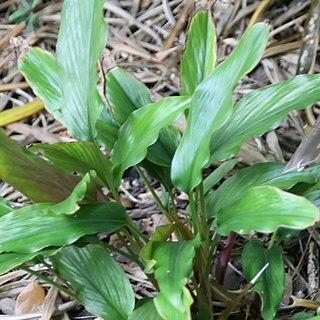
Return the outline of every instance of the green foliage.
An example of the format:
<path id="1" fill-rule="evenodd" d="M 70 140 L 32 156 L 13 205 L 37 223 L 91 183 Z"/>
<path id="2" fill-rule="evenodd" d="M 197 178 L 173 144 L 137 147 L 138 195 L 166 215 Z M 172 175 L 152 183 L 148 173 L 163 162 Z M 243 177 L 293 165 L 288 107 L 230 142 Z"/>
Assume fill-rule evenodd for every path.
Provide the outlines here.
<path id="1" fill-rule="evenodd" d="M 229 232 L 234 231 L 241 234 L 247 234 L 253 230 L 260 232 L 269 233 L 275 232 L 281 225 L 281 227 L 296 229 L 304 229 L 312 225 L 319 220 L 319 209 L 304 198 L 282 191 L 278 188 L 267 186 L 261 186 L 248 189 L 239 200 L 234 202 L 230 205 L 220 210 L 217 214 L 216 224 L 218 233 L 222 235 L 228 235 Z"/>
<path id="2" fill-rule="evenodd" d="M 189 28 L 188 37 L 186 45 L 186 48 L 181 61 L 181 91 L 182 95 L 191 96 L 194 92 L 197 86 L 214 70 L 216 59 L 216 43 L 215 28 L 211 16 L 205 11 L 199 11 L 194 17 Z"/>
<path id="3" fill-rule="evenodd" d="M 245 277 L 249 282 L 269 263 L 253 287 L 262 297 L 262 313 L 265 319 L 273 319 L 284 289 L 284 269 L 280 242 L 319 220 L 320 188 L 318 168 L 284 173 L 284 164 L 278 163 L 257 164 L 241 170 L 236 169 L 237 158 L 214 164 L 219 166 L 204 179 L 202 170 L 216 161 L 226 160 L 235 155 L 245 140 L 262 134 L 276 127 L 290 110 L 305 108 L 320 98 L 320 75 L 303 75 L 252 92 L 233 104 L 233 90 L 239 80 L 257 65 L 263 54 L 268 38 L 268 27 L 264 24 L 257 24 L 247 30 L 230 56 L 216 67 L 216 37 L 212 18 L 207 11 L 198 11 L 191 22 L 185 50 L 181 63 L 181 95 L 153 101 L 148 87 L 124 70 L 114 66 L 105 76 L 105 100 L 97 91 L 97 62 L 103 51 L 107 36 L 103 15 L 104 0 L 64 0 L 61 25 L 57 47 L 57 56 L 37 48 L 32 48 L 19 58 L 19 68 L 37 96 L 44 101 L 46 109 L 64 125 L 77 142 L 34 146 L 27 150 L 0 131 L 0 177 L 37 203 L 15 210 L 0 197 L 0 273 L 34 260 L 49 257 L 53 263 L 53 269 L 64 281 L 63 286 L 57 284 L 96 316 L 111 320 L 126 319 L 165 319 L 172 320 L 213 318 L 212 302 L 217 291 L 225 289 L 216 285 L 212 271 L 212 260 L 228 262 L 228 251 L 232 244 L 220 253 L 220 237 L 251 232 L 273 233 L 268 249 L 259 240 L 249 241 L 242 255 L 242 263 Z M 135 165 L 168 221 L 167 225 L 160 227 L 147 239 L 127 214 L 120 202 L 118 188 L 125 170 Z M 140 267 L 158 292 L 154 298 L 136 302 L 128 278 L 111 256 L 115 252 L 124 256 Z M 189 203 L 185 219 L 175 200 L 173 183 L 178 190 L 188 193 Z M 99 233 L 116 233 L 126 250 L 100 240 Z M 160 199 L 140 167 L 145 168 L 149 174 L 162 184 L 163 195 Z M 185 113 L 187 122 L 185 131 L 181 132 L 173 125 Z M 295 185 L 299 186 L 299 196 L 294 194 Z M 232 310 L 232 300 L 225 311 Z M 232 176 L 219 185 L 226 175 Z"/>
<path id="4" fill-rule="evenodd" d="M 181 142 L 174 157 L 172 167 L 172 178 L 175 185 L 184 192 L 188 193 L 201 182 L 201 170 L 208 162 L 210 154 L 209 149 L 210 140 L 213 133 L 221 127 L 228 119 L 232 113 L 232 93 L 234 87 L 241 78 L 247 73 L 254 68 L 261 58 L 268 39 L 268 27 L 264 24 L 258 24 L 247 30 L 236 48 L 228 58 L 222 63 L 203 81 L 197 87 L 192 97 L 190 110 L 186 129 Z M 190 158 L 190 149 L 194 154 Z M 250 54 L 248 54 L 248 48 L 250 48 Z M 194 75 L 190 73 L 190 78 Z"/>
<path id="5" fill-rule="evenodd" d="M 82 248 L 78 248 L 74 246 L 63 248 L 59 253 L 52 257 L 55 268 L 60 275 L 70 282 L 77 295 L 79 301 L 87 307 L 88 311 L 100 317 L 107 319 L 128 319 L 134 308 L 134 294 L 129 281 L 124 272 L 107 252 L 102 247 L 91 244 Z"/>
<path id="6" fill-rule="evenodd" d="M 284 263 L 282 257 L 282 247 L 274 246 L 269 249 L 265 249 L 262 243 L 258 241 L 250 241 L 244 249 L 242 256 L 242 261 L 243 269 L 246 279 L 250 281 L 267 265 L 268 265 L 266 269 L 258 279 L 253 288 L 254 290 L 258 292 L 262 300 L 262 314 L 265 320 L 270 320 L 274 319 L 277 308 L 281 301 L 285 289 L 285 285 Z"/>

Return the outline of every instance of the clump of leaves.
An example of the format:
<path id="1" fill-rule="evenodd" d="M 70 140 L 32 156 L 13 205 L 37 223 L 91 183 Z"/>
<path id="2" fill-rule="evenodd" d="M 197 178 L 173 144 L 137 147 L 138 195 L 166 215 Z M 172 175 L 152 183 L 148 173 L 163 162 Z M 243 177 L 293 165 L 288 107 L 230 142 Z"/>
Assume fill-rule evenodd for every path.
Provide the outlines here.
<path id="1" fill-rule="evenodd" d="M 36 47 L 20 57 L 19 68 L 39 98 L 43 100 L 47 109 L 55 118 L 63 123 L 77 142 L 35 146 L 27 151 L 0 131 L 0 177 L 18 189 L 36 203 L 14 211 L 3 198 L 0 203 L 0 273 L 15 267 L 23 268 L 34 274 L 38 274 L 24 265 L 31 260 L 41 261 L 48 257 L 46 265 L 65 282 L 61 285 L 50 279 L 46 279 L 86 307 L 92 314 L 109 320 L 128 319 L 214 319 L 213 313 L 220 314 L 219 319 L 227 319 L 233 309 L 243 302 L 241 298 L 252 285 L 262 298 L 261 311 L 264 319 L 273 319 L 284 292 L 284 267 L 281 242 L 300 230 L 313 225 L 319 220 L 319 189 L 317 169 L 284 173 L 284 163 L 257 164 L 239 171 L 216 188 L 222 177 L 236 165 L 237 159 L 232 159 L 246 139 L 260 135 L 278 126 L 289 111 L 304 108 L 320 99 L 320 75 L 303 75 L 253 91 L 234 104 L 232 97 L 234 88 L 242 77 L 253 69 L 261 59 L 268 40 L 268 26 L 260 22 L 247 30 L 230 56 L 216 67 L 216 41 L 214 25 L 209 12 L 201 10 L 192 19 L 181 64 L 181 95 L 153 101 L 149 89 L 126 71 L 114 66 L 105 76 L 106 107 L 97 89 L 98 76 L 96 66 L 107 40 L 107 32 L 103 15 L 104 0 L 64 0 L 56 57 Z M 149 240 L 139 230 L 121 204 L 118 189 L 125 169 L 135 167 L 150 189 L 168 224 L 157 228 Z M 247 235 L 252 231 L 273 234 L 268 244 L 258 240 L 249 240 L 242 254 L 242 266 L 248 285 L 238 297 L 228 292 L 221 286 L 235 235 Z M 132 288 L 126 275 L 112 257 L 111 252 L 121 253 L 142 268 L 158 293 L 154 298 L 136 302 Z M 189 198 L 187 223 L 181 222 L 174 196 L 177 190 L 185 192 Z M 125 252 L 92 236 L 101 233 L 116 232 L 126 248 Z M 158 197 L 146 175 L 146 171 L 163 185 L 162 200 Z M 174 123 L 185 114 L 187 118 L 187 128 L 182 133 L 174 127 Z M 216 160 L 222 164 L 205 179 L 202 173 L 203 169 L 209 167 Z M 214 258 L 220 261 L 220 285 L 212 268 Z M 292 194 L 293 187 L 302 181 L 308 188 L 298 195 Z M 220 253 L 216 248 L 225 235 L 228 244 Z M 213 306 L 212 302 L 218 300 L 228 305 L 225 310 Z M 100 146 L 108 150 L 110 158 L 101 152 Z M 107 188 L 108 194 L 101 193 L 102 187 Z M 170 240 L 173 232 L 177 241 Z M 42 156 L 33 154 L 37 150 Z"/>

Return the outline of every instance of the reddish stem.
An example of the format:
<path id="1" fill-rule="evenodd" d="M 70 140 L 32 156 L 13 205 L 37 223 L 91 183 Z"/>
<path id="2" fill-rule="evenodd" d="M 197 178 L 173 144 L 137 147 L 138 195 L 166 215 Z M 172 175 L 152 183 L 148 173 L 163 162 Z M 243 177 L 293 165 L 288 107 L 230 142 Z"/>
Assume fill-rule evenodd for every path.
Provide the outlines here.
<path id="1" fill-rule="evenodd" d="M 231 231 L 228 236 L 226 241 L 226 245 L 221 252 L 220 257 L 220 265 L 219 280 L 220 284 L 223 284 L 227 268 L 228 264 L 230 260 L 231 254 L 233 247 L 235 235 L 236 234 L 232 231 Z"/>

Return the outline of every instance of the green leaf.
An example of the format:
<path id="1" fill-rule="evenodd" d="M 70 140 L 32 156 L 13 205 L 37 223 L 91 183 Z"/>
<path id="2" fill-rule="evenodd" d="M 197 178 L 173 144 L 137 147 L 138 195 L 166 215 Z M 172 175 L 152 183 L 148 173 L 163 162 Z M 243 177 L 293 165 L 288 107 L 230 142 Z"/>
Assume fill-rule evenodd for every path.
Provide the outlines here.
<path id="1" fill-rule="evenodd" d="M 32 253 L 11 253 L 13 252 L 5 253 L 1 253 L 0 256 L 0 275 L 5 273 L 11 270 L 12 269 L 17 267 L 24 263 L 33 259 L 37 256 L 42 255 L 48 256 L 56 254 L 58 250 L 60 250 L 60 248 L 58 249 L 53 249 L 43 250 L 38 252 Z"/>
<path id="2" fill-rule="evenodd" d="M 88 234 L 92 234 L 100 232 L 112 232 L 123 226 L 126 222 L 126 213 L 123 207 L 117 203 L 106 202 L 104 203 L 86 204 L 81 206 L 80 210 L 75 215 L 69 215 L 53 212 L 48 212 L 48 208 L 53 204 L 39 204 L 28 206 L 12 212 L 0 217 L 0 252 L 33 253 L 49 246 L 63 246 L 74 242 L 81 237 Z"/>
<path id="3" fill-rule="evenodd" d="M 11 207 L 9 202 L 1 196 L 0 197 L 0 216 L 2 216 L 6 214 L 7 213 L 11 212 L 13 210 L 12 207 Z"/>
<path id="4" fill-rule="evenodd" d="M 185 109 L 189 106 L 190 98 L 184 97 L 167 97 L 158 102 L 147 105 L 131 113 L 126 122 L 124 123 L 119 132 L 119 137 L 116 143 L 113 151 L 112 160 L 114 164 L 115 176 L 115 181 L 119 182 L 125 170 L 131 166 L 135 165 L 142 161 L 146 156 L 148 147 L 156 141 L 162 128 L 170 125 L 180 117 Z"/>
<path id="5" fill-rule="evenodd" d="M 154 300 L 152 299 L 148 299 L 148 301 L 137 307 L 136 308 L 133 312 L 129 318 L 129 320 L 160 320 L 162 319 L 158 313 L 156 308 L 154 304 Z M 147 299 L 142 299 L 145 300 Z"/>
<path id="6" fill-rule="evenodd" d="M 202 178 L 201 171 L 204 166 L 208 163 L 210 155 L 209 147 L 212 134 L 225 123 L 232 113 L 233 102 L 232 101 L 233 88 L 244 75 L 254 68 L 261 58 L 268 39 L 268 27 L 264 24 L 259 23 L 247 30 L 241 39 L 238 45 L 231 55 L 212 72 L 196 89 L 192 98 L 186 129 L 181 142 L 174 157 L 172 167 L 172 178 L 175 185 L 183 191 L 188 193 L 199 184 Z M 189 154 L 192 150 L 192 156 Z"/>
<path id="7" fill-rule="evenodd" d="M 128 319 L 134 308 L 134 294 L 129 281 L 124 272 L 102 247 L 90 244 L 85 247 L 81 248 L 73 246 L 64 248 L 56 255 L 52 259 L 56 270 L 71 284 L 80 300 L 87 310 L 96 316 L 112 320 Z"/>
<path id="8" fill-rule="evenodd" d="M 56 119 L 63 123 L 63 120 L 61 112 L 61 92 L 59 82 L 58 68 L 55 57 L 51 53 L 38 48 L 34 48 L 20 57 L 18 65 L 20 71 L 30 85 L 35 94 L 44 102 L 47 111 L 51 113 Z"/>
<path id="9" fill-rule="evenodd" d="M 188 32 L 188 36 L 186 44 L 186 48 L 181 61 L 181 89 L 182 95 L 191 96 L 198 85 L 214 70 L 216 59 L 216 37 L 214 24 L 211 15 L 206 11 L 199 11 L 192 19 Z"/>
<path id="10" fill-rule="evenodd" d="M 228 206 L 242 197 L 244 192 L 250 188 L 258 186 L 269 185 L 288 190 L 296 184 L 300 182 L 304 182 L 312 184 L 316 182 L 315 176 L 311 173 L 307 171 L 292 171 L 285 173 L 283 173 L 286 164 L 280 163 L 259 163 L 238 171 L 235 175 L 225 181 L 217 190 L 210 193 L 206 199 L 209 216 L 213 216 L 220 210 Z"/>
<path id="11" fill-rule="evenodd" d="M 109 71 L 106 75 L 105 81 L 106 91 L 106 95 L 109 104 L 113 112 L 114 117 L 118 125 L 122 125 L 133 111 L 153 102 L 151 98 L 151 94 L 149 89 L 141 82 L 134 77 L 129 73 L 117 67 L 115 67 Z"/>
<path id="12" fill-rule="evenodd" d="M 320 190 L 316 190 L 318 191 L 315 191 L 307 195 L 306 198 L 311 202 L 317 207 L 320 209 Z"/>
<path id="13" fill-rule="evenodd" d="M 283 227 L 291 229 L 304 229 L 312 225 L 320 218 L 319 213 L 319 209 L 306 199 L 283 191 L 274 187 L 266 186 L 249 188 L 238 201 L 234 202 L 229 206 L 221 209 L 217 214 L 216 226 L 217 225 L 216 231 L 221 235 L 227 236 L 232 231 L 241 234 L 247 234 L 253 230 L 259 232 L 268 233 L 275 232 L 279 227 Z"/>
<path id="14" fill-rule="evenodd" d="M 86 174 L 73 190 L 71 194 L 66 199 L 61 202 L 50 207 L 46 211 L 47 213 L 64 214 L 69 215 L 73 214 L 80 209 L 79 203 L 84 200 L 88 192 L 96 188 L 96 183 L 95 181 L 96 175 L 95 171 L 91 171 Z M 97 199 L 93 199 L 93 201 Z"/>
<path id="15" fill-rule="evenodd" d="M 30 199 L 36 202 L 58 202 L 64 200 L 72 191 L 79 180 L 78 177 L 68 175 L 62 172 L 56 167 L 40 157 L 33 154 L 21 146 L 16 142 L 7 137 L 3 130 L 0 130 L 0 178 L 16 188 Z"/>
<path id="16" fill-rule="evenodd" d="M 96 137 L 97 133 L 96 128 L 96 123 L 104 107 L 102 100 L 97 90 L 97 79 L 96 64 L 105 46 L 107 37 L 107 31 L 102 10 L 105 0 L 64 0 L 63 6 L 59 36 L 57 44 L 57 60 L 60 82 L 60 86 L 62 93 L 62 111 L 64 122 L 72 135 L 79 140 L 86 140 L 93 141 Z"/>
<path id="17" fill-rule="evenodd" d="M 235 107 L 233 114 L 223 126 L 219 130 L 215 132 L 211 139 L 211 158 L 209 163 L 218 160 L 223 160 L 237 153 L 244 141 L 252 137 L 258 136 L 277 127 L 290 110 L 303 109 L 320 99 L 320 75 L 299 75 L 292 79 L 268 86 L 264 88 L 255 90 L 240 100 Z"/>
<path id="18" fill-rule="evenodd" d="M 41 144 L 33 146 L 30 150 L 41 150 L 44 156 L 54 163 L 58 167 L 62 170 L 68 172 L 72 172 L 76 171 L 80 173 L 84 174 L 91 170 L 94 170 L 103 183 L 109 187 L 113 184 L 112 180 L 111 169 L 112 165 L 109 159 L 100 152 L 99 148 L 94 143 L 81 141 L 80 142 L 64 143 L 57 143 L 49 145 Z"/>
<path id="19" fill-rule="evenodd" d="M 320 316 L 313 316 L 313 314 L 309 312 L 299 312 L 297 313 L 293 316 L 292 320 L 304 320 L 308 319 L 315 320 L 320 320 Z"/>
<path id="20" fill-rule="evenodd" d="M 158 140 L 148 148 L 147 159 L 151 162 L 157 165 L 166 167 L 170 168 L 172 160 L 181 139 L 181 135 L 178 129 L 172 126 L 168 126 L 161 129 L 160 131 Z"/>
<path id="21" fill-rule="evenodd" d="M 176 320 L 190 319 L 190 307 L 193 301 L 189 291 L 185 286 L 189 277 L 191 276 L 193 263 L 193 259 L 195 255 L 195 247 L 199 245 L 198 240 L 193 240 L 189 241 L 167 242 L 160 242 L 154 241 L 152 244 L 152 252 L 151 259 L 154 260 L 154 273 L 159 285 L 160 291 L 158 295 L 154 299 L 155 304 L 159 314 L 165 319 Z"/>
<path id="22" fill-rule="evenodd" d="M 114 118 L 120 127 L 128 118 L 132 112 L 144 106 L 152 103 L 151 93 L 147 86 L 134 77 L 129 73 L 117 67 L 115 67 L 108 72 L 106 76 L 106 95 L 110 106 L 113 111 Z M 148 148 L 148 152 L 147 156 L 148 160 L 158 165 L 163 166 L 170 167 L 173 156 L 180 141 L 180 134 L 178 130 L 172 127 L 167 127 L 160 131 L 158 140 Z"/>
<path id="23" fill-rule="evenodd" d="M 268 266 L 259 278 L 253 288 L 261 296 L 262 302 L 262 315 L 265 320 L 273 320 L 276 313 L 277 308 L 281 301 L 285 288 L 285 280 L 284 265 L 282 257 L 282 248 L 278 246 L 274 246 L 270 249 L 265 249 L 262 242 L 253 240 L 248 243 L 244 249 L 242 256 L 242 264 L 244 273 L 247 281 L 251 281 L 268 263 Z"/>
<path id="24" fill-rule="evenodd" d="M 239 161 L 239 159 L 232 159 L 223 163 L 208 176 L 204 181 L 204 192 L 205 194 L 209 192 L 211 188 L 212 188 L 223 178 L 225 174 L 232 170 L 234 167 Z"/>

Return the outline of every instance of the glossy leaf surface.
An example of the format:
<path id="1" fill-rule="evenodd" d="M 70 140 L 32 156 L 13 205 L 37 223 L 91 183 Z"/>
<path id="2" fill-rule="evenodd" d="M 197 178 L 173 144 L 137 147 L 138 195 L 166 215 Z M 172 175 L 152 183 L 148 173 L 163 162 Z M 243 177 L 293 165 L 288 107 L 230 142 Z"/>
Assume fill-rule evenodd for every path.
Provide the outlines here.
<path id="1" fill-rule="evenodd" d="M 43 250 L 38 252 L 32 253 L 15 253 L 11 252 L 7 253 L 7 252 L 0 253 L 0 275 L 7 272 L 12 269 L 17 267 L 26 262 L 35 258 L 36 256 L 41 255 L 49 256 L 54 254 L 60 249 L 51 249 L 47 250 Z"/>
<path id="2" fill-rule="evenodd" d="M 314 224 L 319 218 L 319 209 L 306 199 L 283 191 L 277 188 L 268 186 L 249 188 L 238 201 L 234 202 L 229 206 L 222 209 L 217 213 L 216 230 L 220 235 L 226 236 L 232 231 L 241 234 L 247 234 L 253 230 L 259 232 L 268 233 L 275 232 L 279 227 L 283 227 L 291 229 L 304 229 Z"/>
<path id="3" fill-rule="evenodd" d="M 217 160 L 223 160 L 237 153 L 244 141 L 251 137 L 258 136 L 277 127 L 288 113 L 293 110 L 299 109 L 303 109 L 320 99 L 320 75 L 299 75 L 292 79 L 268 86 L 264 88 L 255 90 L 240 100 L 236 105 L 232 115 L 224 125 L 212 136 L 210 148 L 211 150 L 211 158 L 210 163 Z"/>
<path id="4" fill-rule="evenodd" d="M 296 184 L 300 182 L 310 183 L 311 184 L 316 182 L 315 175 L 307 171 L 294 171 L 283 173 L 285 166 L 283 163 L 259 163 L 238 171 L 237 173 L 228 179 L 215 191 L 208 194 L 206 201 L 207 201 L 208 215 L 211 216 L 215 215 L 221 209 L 228 206 L 242 197 L 243 193 L 250 188 L 258 186 L 269 185 L 288 190 Z"/>
<path id="5" fill-rule="evenodd" d="M 146 105 L 149 105 L 153 103 L 151 96 L 151 93 L 148 87 L 129 73 L 117 67 L 115 67 L 108 72 L 106 76 L 106 95 L 110 106 L 117 124 L 120 126 L 126 121 L 132 112 Z M 170 167 L 173 156 L 180 141 L 180 134 L 177 129 L 170 127 L 166 127 L 161 130 L 157 141 L 148 148 L 147 159 L 153 163 L 162 166 Z"/>
<path id="6" fill-rule="evenodd" d="M 145 106 L 133 112 L 121 128 L 119 132 L 119 137 L 115 145 L 113 152 L 112 159 L 115 169 L 115 180 L 119 182 L 124 171 L 128 168 L 142 161 L 146 156 L 148 147 L 156 141 L 162 128 L 170 125 L 180 117 L 185 109 L 189 106 L 190 99 L 186 97 L 167 97 L 158 102 Z"/>
<path id="7" fill-rule="evenodd" d="M 51 161 L 62 170 L 68 172 L 72 172 L 76 171 L 80 173 L 84 174 L 91 170 L 95 171 L 100 179 L 108 186 L 112 184 L 111 171 L 112 164 L 101 152 L 97 146 L 90 142 L 78 141 L 80 142 L 64 143 L 57 143 L 49 145 L 41 144 L 32 148 L 32 150 L 41 150 L 44 156 Z"/>
<path id="8" fill-rule="evenodd" d="M 20 57 L 18 65 L 20 71 L 24 76 L 30 85 L 34 93 L 42 100 L 43 100 L 47 111 L 51 113 L 57 120 L 63 122 L 61 111 L 61 93 L 59 79 L 58 69 L 55 57 L 51 53 L 38 48 L 32 48 L 30 51 Z"/>
<path id="9" fill-rule="evenodd" d="M 149 89 L 141 82 L 129 73 L 117 67 L 115 67 L 109 71 L 106 75 L 105 81 L 106 91 L 106 96 L 108 100 L 109 104 L 112 109 L 114 117 L 118 125 L 122 125 L 133 111 L 153 102 L 151 98 L 151 94 Z"/>
<path id="10" fill-rule="evenodd" d="M 195 239 L 191 241 L 165 242 L 153 242 L 152 249 L 151 259 L 155 261 L 154 267 L 154 273 L 159 285 L 160 292 L 154 299 L 156 307 L 159 313 L 164 319 L 177 320 L 190 319 L 190 306 L 192 302 L 192 298 L 189 292 L 185 286 L 192 272 L 193 259 L 195 254 L 195 246 L 198 245 Z"/>
<path id="11" fill-rule="evenodd" d="M 0 252 L 33 253 L 49 246 L 61 246 L 72 243 L 84 235 L 100 232 L 112 232 L 123 226 L 126 222 L 126 213 L 123 207 L 117 203 L 105 202 L 106 203 L 85 204 L 73 215 L 66 215 L 61 213 L 48 212 L 48 208 L 53 204 L 39 204 L 28 206 L 12 212 L 0 217 Z"/>
<path id="12" fill-rule="evenodd" d="M 204 80 L 196 89 L 192 98 L 190 110 L 186 129 L 181 142 L 174 157 L 172 167 L 172 178 L 175 185 L 187 194 L 201 182 L 201 169 L 208 163 L 210 156 L 210 152 L 209 147 L 212 134 L 225 123 L 232 113 L 233 104 L 232 99 L 233 89 L 237 82 L 247 73 L 254 68 L 261 58 L 267 42 L 268 36 L 268 27 L 264 24 L 257 24 L 246 31 L 239 43 L 230 56 L 213 71 L 211 75 Z M 192 149 L 192 156 L 189 155 Z"/>
<path id="13" fill-rule="evenodd" d="M 59 36 L 57 44 L 57 60 L 62 96 L 61 102 L 63 119 L 65 124 L 72 135 L 79 140 L 86 140 L 93 141 L 97 135 L 96 128 L 96 123 L 101 113 L 104 106 L 97 90 L 97 77 L 96 65 L 106 43 L 107 37 L 107 31 L 102 10 L 105 0 L 98 0 L 94 1 L 90 0 L 64 0 L 63 6 Z"/>
<path id="14" fill-rule="evenodd" d="M 33 154 L 14 141 L 7 137 L 4 131 L 0 130 L 0 178 L 13 186 L 33 201 L 38 202 L 58 202 L 64 200 L 72 191 L 79 180 L 77 177 L 68 175 L 59 170 L 58 168 L 38 156 Z"/>
<path id="15" fill-rule="evenodd" d="M 124 272 L 103 248 L 97 245 L 90 244 L 85 247 L 81 248 L 73 246 L 64 248 L 56 255 L 52 258 L 55 268 L 64 278 L 70 282 L 81 302 L 87 310 L 96 316 L 112 320 L 128 319 L 134 308 L 135 299 L 133 291 L 129 281 Z"/>
<path id="16" fill-rule="evenodd" d="M 12 210 L 12 208 L 7 200 L 0 196 L 0 216 L 5 215 L 7 213 L 11 212 Z"/>
<path id="17" fill-rule="evenodd" d="M 231 160 L 224 162 L 207 177 L 205 178 L 204 183 L 204 192 L 205 194 L 209 192 L 211 188 L 212 188 L 222 179 L 224 175 L 233 169 L 234 167 L 239 161 L 238 159 L 231 159 Z"/>
<path id="18" fill-rule="evenodd" d="M 205 11 L 199 11 L 192 19 L 188 32 L 188 36 L 186 44 L 186 48 L 181 61 L 181 94 L 187 96 L 191 96 L 198 85 L 214 70 L 216 59 L 216 37 L 214 24 L 210 15 Z"/>
<path id="19" fill-rule="evenodd" d="M 129 318 L 129 320 L 160 320 L 164 319 L 160 317 L 154 304 L 154 300 L 152 299 L 149 300 L 141 305 L 136 307 L 132 314 Z"/>
<path id="20" fill-rule="evenodd" d="M 247 281 L 251 281 L 263 268 L 267 263 L 268 266 L 258 279 L 256 283 L 253 287 L 253 290 L 257 291 L 261 297 L 262 301 L 262 313 L 264 320 L 273 320 L 279 304 L 280 304 L 285 288 L 285 281 L 284 264 L 282 256 L 282 248 L 278 246 L 274 246 L 270 249 L 265 249 L 263 245 L 260 241 L 256 241 L 252 240 L 246 246 L 242 254 L 242 264 L 244 273 Z"/>
<path id="21" fill-rule="evenodd" d="M 62 214 L 70 215 L 74 213 L 80 209 L 79 203 L 86 198 L 87 193 L 91 193 L 91 190 L 96 188 L 95 180 L 96 176 L 95 171 L 91 171 L 87 173 L 75 187 L 70 195 L 66 199 L 61 202 L 50 207 L 45 211 L 49 213 Z M 96 199 L 92 199 L 92 202 L 95 202 Z"/>

